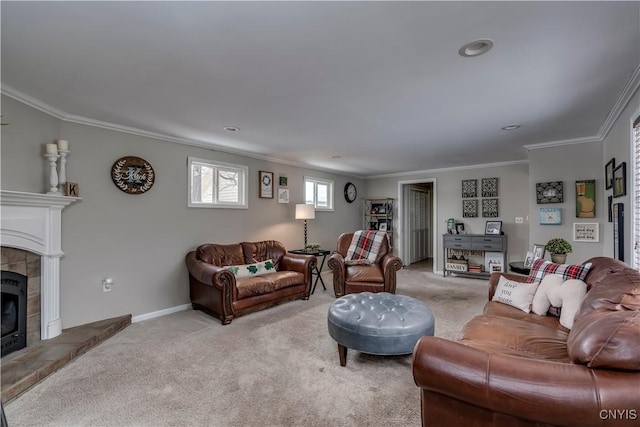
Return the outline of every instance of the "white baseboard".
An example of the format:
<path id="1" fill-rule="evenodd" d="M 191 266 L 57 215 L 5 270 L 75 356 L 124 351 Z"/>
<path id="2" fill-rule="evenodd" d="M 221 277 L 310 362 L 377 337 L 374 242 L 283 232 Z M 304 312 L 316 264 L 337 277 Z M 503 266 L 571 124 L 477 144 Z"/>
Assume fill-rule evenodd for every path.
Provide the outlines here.
<path id="1" fill-rule="evenodd" d="M 150 319 L 155 318 L 190 309 L 193 306 L 190 304 L 185 304 L 173 307 L 148 313 L 135 316 L 132 317 L 131 322 L 135 323 Z"/>
<path id="2" fill-rule="evenodd" d="M 167 315 L 186 310 L 191 309 L 192 304 L 185 304 L 173 307 L 144 314 L 133 316 L 131 322 L 135 323 Z M 327 276 L 331 277 L 332 272 L 323 270 L 322 275 L 324 279 Z"/>

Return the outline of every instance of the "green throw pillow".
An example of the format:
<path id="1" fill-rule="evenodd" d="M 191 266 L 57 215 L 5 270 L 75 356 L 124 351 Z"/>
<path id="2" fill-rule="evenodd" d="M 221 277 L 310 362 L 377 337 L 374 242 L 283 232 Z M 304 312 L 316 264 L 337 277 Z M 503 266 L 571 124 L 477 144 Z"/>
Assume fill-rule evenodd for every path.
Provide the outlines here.
<path id="1" fill-rule="evenodd" d="M 242 265 L 233 265 L 223 267 L 230 271 L 238 278 L 259 276 L 260 275 L 266 274 L 271 272 L 275 272 L 275 266 L 273 260 L 269 259 L 258 263 Z"/>

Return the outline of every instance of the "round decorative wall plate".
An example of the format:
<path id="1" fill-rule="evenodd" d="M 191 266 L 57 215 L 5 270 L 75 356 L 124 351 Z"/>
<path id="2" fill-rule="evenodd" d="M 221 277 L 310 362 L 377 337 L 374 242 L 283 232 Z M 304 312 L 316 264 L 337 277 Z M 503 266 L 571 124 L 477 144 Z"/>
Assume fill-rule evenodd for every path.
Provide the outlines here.
<path id="1" fill-rule="evenodd" d="M 133 156 L 128 156 L 118 159 L 113 165 L 111 171 L 112 180 L 119 189 L 129 194 L 141 194 L 151 189 L 155 181 L 155 174 L 152 166 L 145 160 L 141 158 Z"/>

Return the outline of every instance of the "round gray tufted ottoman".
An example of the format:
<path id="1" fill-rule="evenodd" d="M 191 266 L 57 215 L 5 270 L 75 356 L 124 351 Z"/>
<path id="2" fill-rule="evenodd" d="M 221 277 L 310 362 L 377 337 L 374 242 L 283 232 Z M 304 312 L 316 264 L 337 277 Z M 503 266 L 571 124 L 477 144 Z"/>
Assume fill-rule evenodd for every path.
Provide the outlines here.
<path id="1" fill-rule="evenodd" d="M 428 335 L 433 336 L 435 321 L 433 315 L 428 307 L 421 302 L 408 296 L 391 294 L 386 292 L 376 293 L 365 292 L 357 294 L 349 294 L 339 298 L 330 305 L 328 313 L 328 327 L 329 335 L 338 343 L 338 347 L 341 367 L 346 365 L 346 357 L 348 348 L 369 354 L 380 355 L 399 355 L 412 353 L 415 345 L 420 337 Z"/>

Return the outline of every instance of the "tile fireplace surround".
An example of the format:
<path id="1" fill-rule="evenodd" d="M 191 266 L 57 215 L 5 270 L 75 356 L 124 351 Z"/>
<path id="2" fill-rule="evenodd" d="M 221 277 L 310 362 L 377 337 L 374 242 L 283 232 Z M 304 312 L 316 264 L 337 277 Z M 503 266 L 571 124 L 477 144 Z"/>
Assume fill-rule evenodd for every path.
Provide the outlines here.
<path id="1" fill-rule="evenodd" d="M 37 254 L 41 256 L 41 339 L 46 340 L 58 336 L 62 331 L 62 321 L 60 317 L 60 259 L 64 254 L 61 247 L 61 224 L 62 210 L 69 205 L 81 199 L 65 196 L 1 190 L 0 195 L 1 213 L 0 242 L 3 247 L 17 248 Z"/>

